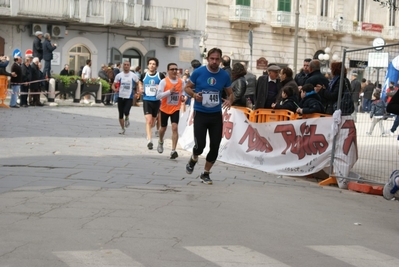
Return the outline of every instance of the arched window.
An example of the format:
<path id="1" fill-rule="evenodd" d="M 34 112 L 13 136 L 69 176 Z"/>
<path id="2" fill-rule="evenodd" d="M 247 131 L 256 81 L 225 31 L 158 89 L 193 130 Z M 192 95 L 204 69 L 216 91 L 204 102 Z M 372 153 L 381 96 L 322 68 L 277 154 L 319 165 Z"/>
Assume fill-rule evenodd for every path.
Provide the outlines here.
<path id="1" fill-rule="evenodd" d="M 123 61 L 128 60 L 130 63 L 132 68 L 133 67 L 141 66 L 141 59 L 142 57 L 140 53 L 136 50 L 131 48 L 125 51 L 124 52 L 122 56 L 123 58 L 122 62 Z"/>
<path id="2" fill-rule="evenodd" d="M 75 45 L 75 46 L 71 48 L 68 54 L 68 58 L 69 58 L 68 62 L 70 71 L 71 73 L 73 70 L 74 75 L 77 75 L 81 67 L 86 65 L 86 61 L 87 59 L 91 59 L 91 54 L 88 48 L 83 45 Z"/>

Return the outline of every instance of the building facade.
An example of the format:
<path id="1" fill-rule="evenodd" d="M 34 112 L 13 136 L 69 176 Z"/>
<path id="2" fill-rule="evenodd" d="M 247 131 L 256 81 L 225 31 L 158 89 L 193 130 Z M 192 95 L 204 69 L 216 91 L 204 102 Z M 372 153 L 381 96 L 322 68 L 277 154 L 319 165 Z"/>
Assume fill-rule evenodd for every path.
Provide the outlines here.
<path id="1" fill-rule="evenodd" d="M 282 66 L 289 66 L 299 72 L 304 58 L 318 58 L 318 54 L 329 54 L 329 60 L 323 60 L 324 70 L 328 72 L 328 64 L 332 59 L 341 60 L 343 50 L 371 47 L 376 37 L 382 37 L 387 44 L 399 42 L 399 24 L 398 17 L 394 9 L 383 8 L 380 3 L 372 0 L 235 0 L 207 0 L 207 20 L 206 24 L 204 49 L 216 46 L 221 48 L 223 52 L 231 57 L 233 62 L 240 61 L 248 62 L 250 69 L 259 76 L 263 71 L 263 61 L 256 61 L 262 57 L 269 63 L 276 63 Z M 294 67 L 295 41 L 295 34 L 297 2 L 299 3 L 299 9 L 297 63 Z M 359 77 L 370 78 L 375 70 L 364 68 L 358 68 Z M 250 30 L 253 36 L 252 46 L 252 58 L 248 37 Z M 383 69 L 381 74 L 385 76 Z"/>
<path id="2" fill-rule="evenodd" d="M 191 60 L 200 57 L 199 43 L 201 34 L 205 30 L 204 18 L 206 5 L 204 1 L 151 0 L 0 0 L 0 18 L 2 22 L 0 29 L 0 54 L 11 55 L 15 49 L 21 50 L 23 58 L 26 50 L 31 49 L 35 32 L 39 31 L 51 33 L 53 43 L 57 43 L 58 47 L 53 54 L 52 69 L 54 73 L 59 73 L 66 63 L 70 65 L 70 69 L 76 74 L 81 66 L 85 65 L 86 59 L 91 59 L 93 75 L 97 74 L 101 64 L 114 63 L 130 60 L 132 66 L 139 66 L 146 69 L 146 59 L 153 56 L 157 57 L 160 62 L 159 70 L 164 72 L 168 63 L 173 62 L 177 63 L 180 68 L 189 68 Z"/>

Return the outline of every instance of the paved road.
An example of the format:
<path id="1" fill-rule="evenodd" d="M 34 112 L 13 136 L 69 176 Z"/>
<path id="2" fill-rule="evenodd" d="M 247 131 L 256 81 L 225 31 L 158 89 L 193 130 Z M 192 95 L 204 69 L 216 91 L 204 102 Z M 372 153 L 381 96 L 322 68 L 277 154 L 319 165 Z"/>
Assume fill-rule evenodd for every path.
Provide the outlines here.
<path id="1" fill-rule="evenodd" d="M 397 201 L 386 201 L 380 196 L 364 195 L 331 187 L 320 187 L 313 181 L 297 178 L 271 176 L 259 171 L 237 167 L 218 162 L 213 169 L 212 177 L 215 185 L 209 186 L 200 183 L 198 176 L 204 164 L 203 157 L 192 175 L 185 174 L 185 165 L 191 153 L 179 150 L 179 159 L 169 160 L 170 139 L 166 140 L 164 155 L 146 149 L 144 122 L 141 108 L 132 108 L 131 125 L 123 137 L 119 133 L 116 107 L 79 107 L 75 106 L 47 107 L 21 109 L 0 109 L 0 146 L 0 267 L 38 266 L 67 267 L 105 266 L 109 267 L 152 266 L 180 267 L 221 266 L 245 267 L 250 266 L 344 266 L 399 266 L 398 241 L 399 225 L 398 221 L 399 205 Z"/>

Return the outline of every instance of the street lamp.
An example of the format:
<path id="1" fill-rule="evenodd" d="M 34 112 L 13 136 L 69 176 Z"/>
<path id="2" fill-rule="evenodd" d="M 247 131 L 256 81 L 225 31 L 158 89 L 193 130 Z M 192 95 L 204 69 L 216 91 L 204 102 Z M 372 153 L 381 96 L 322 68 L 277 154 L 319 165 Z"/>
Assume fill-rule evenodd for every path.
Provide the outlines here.
<path id="1" fill-rule="evenodd" d="M 322 63 L 321 72 L 324 73 L 329 73 L 331 71 L 329 67 L 329 61 L 330 57 L 329 52 L 330 54 L 331 50 L 329 47 L 326 47 L 324 51 L 324 53 L 320 53 L 318 56 L 319 61 Z"/>

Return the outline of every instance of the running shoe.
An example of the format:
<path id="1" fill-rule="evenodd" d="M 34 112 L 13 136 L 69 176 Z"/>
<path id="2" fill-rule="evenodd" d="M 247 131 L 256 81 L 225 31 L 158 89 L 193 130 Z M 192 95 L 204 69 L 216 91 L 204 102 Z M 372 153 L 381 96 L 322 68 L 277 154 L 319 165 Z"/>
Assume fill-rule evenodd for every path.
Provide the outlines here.
<path id="1" fill-rule="evenodd" d="M 211 179 L 210 180 L 209 172 L 203 172 L 202 174 L 201 172 L 200 179 L 203 181 L 201 182 L 207 184 L 211 185 L 213 183 Z"/>
<path id="2" fill-rule="evenodd" d="M 190 159 L 186 166 L 186 170 L 187 174 L 192 174 L 193 171 L 196 163 L 198 162 L 196 161 L 194 161 L 191 156 Z"/>
<path id="3" fill-rule="evenodd" d="M 121 129 L 123 130 L 118 134 L 124 135 L 125 133 L 125 129 Z"/>
<path id="4" fill-rule="evenodd" d="M 399 199 L 399 195 L 395 194 L 398 192 L 399 188 L 395 181 L 399 176 L 399 170 L 395 170 L 391 175 L 387 184 L 385 184 L 383 191 L 383 197 L 388 200 L 390 200 L 394 198 L 394 197 L 398 197 Z"/>
<path id="5" fill-rule="evenodd" d="M 128 118 L 125 118 L 124 124 L 126 129 L 127 128 L 130 126 L 130 122 Z"/>
<path id="6" fill-rule="evenodd" d="M 158 137 L 159 137 L 159 131 L 157 129 L 155 132 L 155 136 Z"/>
<path id="7" fill-rule="evenodd" d="M 163 153 L 164 149 L 163 148 L 163 142 L 158 142 L 158 146 L 157 149 L 158 153 Z"/>
<path id="8" fill-rule="evenodd" d="M 153 145 L 152 141 L 149 141 L 147 145 L 147 147 L 150 151 L 151 150 L 153 149 Z"/>
<path id="9" fill-rule="evenodd" d="M 178 153 L 176 151 L 172 151 L 170 154 L 170 159 L 176 159 L 178 157 Z"/>

